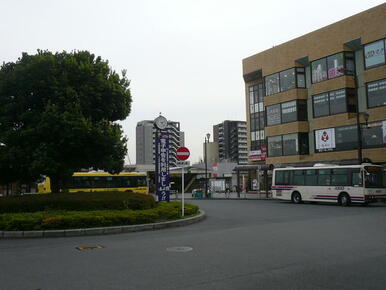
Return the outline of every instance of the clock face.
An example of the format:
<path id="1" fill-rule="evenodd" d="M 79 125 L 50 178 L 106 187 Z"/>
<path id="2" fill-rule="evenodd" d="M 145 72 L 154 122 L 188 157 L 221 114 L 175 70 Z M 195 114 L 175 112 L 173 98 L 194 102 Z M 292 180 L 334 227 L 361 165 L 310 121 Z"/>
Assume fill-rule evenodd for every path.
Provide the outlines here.
<path id="1" fill-rule="evenodd" d="M 165 129 L 167 126 L 167 120 L 165 117 L 161 116 L 160 116 L 155 119 L 155 125 L 156 125 L 158 129 Z"/>

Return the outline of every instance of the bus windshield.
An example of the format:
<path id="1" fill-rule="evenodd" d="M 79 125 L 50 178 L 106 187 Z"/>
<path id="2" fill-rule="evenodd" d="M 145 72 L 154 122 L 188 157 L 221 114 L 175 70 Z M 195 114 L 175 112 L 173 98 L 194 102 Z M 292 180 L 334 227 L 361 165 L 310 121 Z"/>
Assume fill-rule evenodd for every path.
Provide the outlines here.
<path id="1" fill-rule="evenodd" d="M 385 172 L 381 167 L 373 166 L 365 166 L 365 187 L 368 188 L 384 188 L 386 187 Z"/>

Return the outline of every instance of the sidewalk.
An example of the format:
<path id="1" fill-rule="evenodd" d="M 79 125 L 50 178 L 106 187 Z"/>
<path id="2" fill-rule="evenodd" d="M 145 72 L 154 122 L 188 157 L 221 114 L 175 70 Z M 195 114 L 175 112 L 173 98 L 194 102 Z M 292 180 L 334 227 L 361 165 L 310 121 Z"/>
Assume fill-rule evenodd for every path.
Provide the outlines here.
<path id="1" fill-rule="evenodd" d="M 211 198 L 207 198 L 203 197 L 202 199 L 245 199 L 252 200 L 250 199 L 257 200 L 268 200 L 272 199 L 272 195 L 269 191 L 268 199 L 265 191 L 263 191 L 259 193 L 255 192 L 256 193 L 246 193 L 240 192 L 240 196 L 239 198 L 237 192 L 233 192 L 229 193 L 227 198 L 226 193 L 213 193 L 211 194 Z M 170 195 L 170 200 L 179 200 L 182 198 L 182 194 L 180 193 L 179 192 L 177 197 L 175 193 Z M 196 199 L 198 198 L 193 198 L 191 193 L 185 193 L 184 196 L 185 199 Z"/>

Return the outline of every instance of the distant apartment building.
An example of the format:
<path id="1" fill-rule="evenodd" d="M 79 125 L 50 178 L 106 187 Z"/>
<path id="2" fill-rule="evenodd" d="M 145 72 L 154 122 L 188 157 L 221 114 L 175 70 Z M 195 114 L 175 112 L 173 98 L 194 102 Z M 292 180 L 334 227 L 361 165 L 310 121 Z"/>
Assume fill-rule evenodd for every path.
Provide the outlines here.
<path id="1" fill-rule="evenodd" d="M 141 164 L 148 165 L 155 164 L 155 137 L 156 131 L 153 120 L 145 120 L 137 123 L 136 130 L 136 164 Z M 169 153 L 170 167 L 174 167 L 178 165 L 177 164 L 176 151 L 178 147 L 184 146 L 185 140 L 184 132 L 180 131 L 180 123 L 173 121 L 168 121 L 169 141 L 170 146 Z"/>
<path id="2" fill-rule="evenodd" d="M 249 163 L 297 166 L 305 166 L 320 162 L 360 162 L 365 158 L 377 163 L 386 164 L 386 61 L 385 57 L 386 37 L 386 3 L 373 8 L 249 57 L 243 60 L 243 75 L 245 83 L 249 158 Z"/>
<path id="3" fill-rule="evenodd" d="M 214 142 L 218 143 L 219 161 L 223 161 L 234 162 L 238 164 L 246 164 L 248 159 L 247 144 L 247 126 L 245 121 L 233 121 L 227 120 L 219 124 L 213 126 L 213 136 Z"/>

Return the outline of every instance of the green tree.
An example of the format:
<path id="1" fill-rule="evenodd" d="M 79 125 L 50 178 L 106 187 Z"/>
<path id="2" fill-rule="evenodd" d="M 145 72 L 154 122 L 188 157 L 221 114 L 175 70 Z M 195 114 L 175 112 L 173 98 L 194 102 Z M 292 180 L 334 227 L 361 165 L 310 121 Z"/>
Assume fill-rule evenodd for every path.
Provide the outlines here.
<path id="1" fill-rule="evenodd" d="M 109 67 L 108 62 L 86 51 L 54 53 L 39 50 L 36 55 L 23 54 L 16 62 L 4 63 L 0 70 L 0 141 L 7 146 L 0 146 L 0 184 L 16 181 L 34 181 L 42 174 L 51 177 L 52 188 L 55 193 L 64 189 L 73 172 L 86 168 L 102 169 L 116 174 L 123 169 L 124 157 L 127 151 L 126 142 L 121 126 L 114 121 L 126 119 L 130 112 L 131 104 L 130 84 L 124 70 L 121 77 Z"/>

